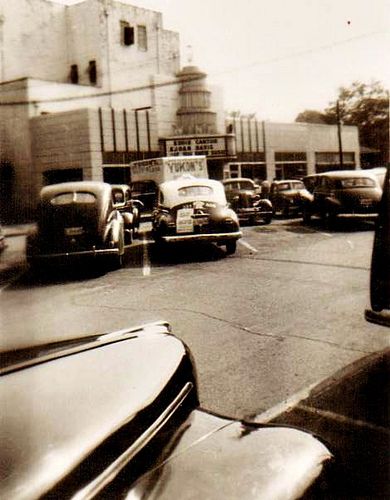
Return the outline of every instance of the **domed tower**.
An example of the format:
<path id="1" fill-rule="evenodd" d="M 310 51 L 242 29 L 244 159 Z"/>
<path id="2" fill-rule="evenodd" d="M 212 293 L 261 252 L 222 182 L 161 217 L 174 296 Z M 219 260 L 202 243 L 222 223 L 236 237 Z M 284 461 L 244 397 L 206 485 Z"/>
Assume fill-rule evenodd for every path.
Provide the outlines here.
<path id="1" fill-rule="evenodd" d="M 188 65 L 181 70 L 177 75 L 181 85 L 179 92 L 180 106 L 177 112 L 177 124 L 180 130 L 183 135 L 204 134 L 215 134 L 217 131 L 217 113 L 210 109 L 211 95 L 211 91 L 207 89 L 206 82 L 206 74 L 199 70 L 198 66 Z"/>

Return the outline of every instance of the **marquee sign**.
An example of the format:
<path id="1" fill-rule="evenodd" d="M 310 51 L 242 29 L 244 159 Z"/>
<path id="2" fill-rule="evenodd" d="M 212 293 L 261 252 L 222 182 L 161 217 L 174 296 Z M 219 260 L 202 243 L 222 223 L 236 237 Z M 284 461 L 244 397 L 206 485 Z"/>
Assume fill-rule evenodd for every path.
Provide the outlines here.
<path id="1" fill-rule="evenodd" d="M 184 136 L 165 139 L 161 140 L 164 150 L 164 154 L 168 156 L 206 155 L 209 158 L 223 158 L 230 157 L 235 155 L 234 148 L 234 141 L 232 135 L 216 135 L 214 136 L 198 136 L 194 137 Z"/>

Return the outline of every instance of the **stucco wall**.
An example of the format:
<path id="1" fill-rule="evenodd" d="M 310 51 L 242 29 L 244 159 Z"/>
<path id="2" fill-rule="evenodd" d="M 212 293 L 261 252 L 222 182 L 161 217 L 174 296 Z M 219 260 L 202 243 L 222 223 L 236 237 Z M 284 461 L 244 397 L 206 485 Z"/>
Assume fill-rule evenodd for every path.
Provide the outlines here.
<path id="1" fill-rule="evenodd" d="M 24 77 L 40 78 L 50 80 L 65 80 L 68 69 L 66 42 L 66 20 L 63 14 L 65 10 L 65 6 L 44 0 L 0 0 L 0 14 L 3 20 L 2 25 L 2 38 L 3 42 L 0 77 L 3 82 Z"/>

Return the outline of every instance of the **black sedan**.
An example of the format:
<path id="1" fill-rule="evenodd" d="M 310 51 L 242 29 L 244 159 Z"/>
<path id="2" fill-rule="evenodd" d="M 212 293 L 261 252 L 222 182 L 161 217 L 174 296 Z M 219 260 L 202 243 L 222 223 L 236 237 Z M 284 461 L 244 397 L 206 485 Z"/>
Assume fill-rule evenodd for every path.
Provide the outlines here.
<path id="1" fill-rule="evenodd" d="M 326 446 L 312 435 L 290 427 L 241 422 L 210 414 L 198 408 L 196 373 L 190 352 L 184 344 L 170 333 L 168 324 L 156 323 L 144 326 L 41 345 L 32 339 L 31 345 L 1 353 L 0 397 L 2 402 L 0 443 L 2 458 L 0 496 L 6 499 L 65 498 L 126 498 L 283 499 L 299 498 L 306 492 L 323 485 L 324 474 L 332 457 Z"/>
<path id="2" fill-rule="evenodd" d="M 115 206 L 112 195 L 112 189 L 110 185 L 103 182 L 85 181 L 63 183 L 46 186 L 41 190 L 38 217 L 37 231 L 30 235 L 27 240 L 27 260 L 33 266 L 50 262 L 61 263 L 83 258 L 97 258 L 104 257 L 116 266 L 121 265 L 125 249 L 124 220 L 120 212 Z"/>

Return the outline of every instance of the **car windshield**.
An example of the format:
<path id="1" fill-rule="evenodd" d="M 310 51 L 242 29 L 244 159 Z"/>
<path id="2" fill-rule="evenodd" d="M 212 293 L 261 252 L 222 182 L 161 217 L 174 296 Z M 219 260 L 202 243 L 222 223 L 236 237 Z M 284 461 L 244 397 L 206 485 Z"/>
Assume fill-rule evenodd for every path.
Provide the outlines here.
<path id="1" fill-rule="evenodd" d="M 252 183 L 248 181 L 242 181 L 238 183 L 238 185 L 239 189 L 246 190 L 253 190 L 254 188 Z"/>
<path id="2" fill-rule="evenodd" d="M 305 187 L 303 183 L 298 181 L 292 183 L 292 188 L 295 189 L 304 189 Z"/>
<path id="3" fill-rule="evenodd" d="M 95 203 L 97 197 L 93 194 L 88 192 L 65 192 L 67 193 L 62 193 L 55 196 L 51 199 L 51 205 L 67 205 L 73 203 L 77 203 L 81 204 L 88 203 Z"/>
<path id="4" fill-rule="evenodd" d="M 375 182 L 373 179 L 365 177 L 355 177 L 351 178 L 340 179 L 340 184 L 342 188 L 354 188 L 371 187 L 375 187 Z"/>
<path id="5" fill-rule="evenodd" d="M 199 185 L 201 186 L 186 186 L 178 189 L 178 195 L 181 197 L 205 196 L 209 196 L 213 194 L 213 190 L 212 187 L 208 186 L 203 186 Z"/>

